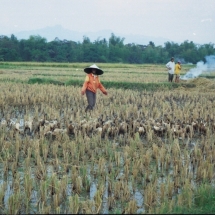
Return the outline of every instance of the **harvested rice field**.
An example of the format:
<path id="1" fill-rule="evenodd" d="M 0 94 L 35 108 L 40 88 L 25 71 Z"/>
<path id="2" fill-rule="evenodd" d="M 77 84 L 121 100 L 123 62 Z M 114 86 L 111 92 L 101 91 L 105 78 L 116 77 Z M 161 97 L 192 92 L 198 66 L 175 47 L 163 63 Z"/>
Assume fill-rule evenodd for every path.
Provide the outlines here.
<path id="1" fill-rule="evenodd" d="M 186 80 L 182 80 L 179 84 L 167 82 L 167 72 L 164 65 L 97 64 L 105 71 L 100 80 L 107 89 L 109 95 L 105 96 L 100 92 L 97 93 L 96 109 L 89 113 L 85 113 L 87 102 L 86 97 L 81 95 L 81 89 L 85 76 L 83 69 L 91 64 L 6 63 L 0 62 L 0 69 L 0 213 L 9 214 L 47 214 L 52 213 L 69 214 L 90 214 L 94 213 L 103 214 L 129 213 L 134 214 L 163 213 L 165 208 L 169 213 L 174 206 L 191 208 L 194 203 L 198 188 L 206 184 L 214 187 L 215 173 L 215 79 L 204 77 Z M 186 74 L 194 66 L 182 65 L 182 74 Z"/>

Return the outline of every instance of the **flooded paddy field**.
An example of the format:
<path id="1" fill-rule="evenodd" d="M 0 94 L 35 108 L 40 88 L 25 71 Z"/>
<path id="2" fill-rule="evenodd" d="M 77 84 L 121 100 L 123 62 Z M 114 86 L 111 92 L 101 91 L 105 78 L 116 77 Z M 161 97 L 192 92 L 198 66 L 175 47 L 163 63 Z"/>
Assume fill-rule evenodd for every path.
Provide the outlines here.
<path id="1" fill-rule="evenodd" d="M 205 183 L 214 184 L 215 134 L 215 106 L 214 81 L 203 78 L 189 80 L 195 87 L 186 89 L 186 82 L 183 86 L 170 90 L 160 90 L 156 91 L 119 89 L 112 87 L 108 88 L 108 96 L 104 96 L 98 91 L 97 98 L 97 107 L 90 113 L 85 114 L 86 98 L 80 94 L 81 86 L 72 86 L 48 84 L 28 84 L 25 80 L 32 78 L 33 74 L 26 75 L 23 71 L 29 68 L 16 66 L 7 73 L 8 68 L 2 68 L 2 80 L 8 81 L 1 81 L 0 104 L 0 212 L 8 214 L 59 213 L 100 213 L 104 214 L 113 213 L 145 213 L 160 212 L 163 205 L 167 202 L 170 208 L 174 205 L 192 205 L 195 189 Z M 139 72 L 140 80 L 144 78 L 144 72 L 155 71 L 147 77 L 149 82 L 159 82 L 161 77 L 153 73 L 162 73 L 157 65 L 140 68 L 128 65 L 120 68 L 127 83 L 130 76 L 125 75 L 134 72 Z M 48 71 L 32 66 L 29 70 L 38 69 L 37 73 L 49 75 L 56 78 L 61 75 L 62 80 L 66 80 L 68 69 L 60 68 L 61 72 L 57 73 L 57 68 L 45 67 Z M 82 69 L 77 66 L 71 74 L 79 80 L 84 80 L 84 72 L 75 69 Z M 15 69 L 17 72 L 16 81 L 11 81 L 10 73 Z M 110 65 L 110 74 L 119 68 Z M 105 79 L 105 73 L 101 80 Z"/>

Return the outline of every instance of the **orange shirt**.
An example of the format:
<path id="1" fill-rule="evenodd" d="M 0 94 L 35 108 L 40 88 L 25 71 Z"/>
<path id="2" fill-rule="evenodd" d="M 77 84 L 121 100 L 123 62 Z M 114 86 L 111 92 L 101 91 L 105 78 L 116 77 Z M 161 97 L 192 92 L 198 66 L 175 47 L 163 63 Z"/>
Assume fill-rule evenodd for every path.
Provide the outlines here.
<path id="1" fill-rule="evenodd" d="M 103 85 L 101 84 L 98 76 L 97 75 L 93 75 L 91 72 L 91 74 L 87 74 L 86 78 L 81 91 L 83 92 L 87 91 L 85 90 L 87 89 L 95 93 L 96 93 L 97 89 L 100 89 L 103 93 L 107 92 Z"/>

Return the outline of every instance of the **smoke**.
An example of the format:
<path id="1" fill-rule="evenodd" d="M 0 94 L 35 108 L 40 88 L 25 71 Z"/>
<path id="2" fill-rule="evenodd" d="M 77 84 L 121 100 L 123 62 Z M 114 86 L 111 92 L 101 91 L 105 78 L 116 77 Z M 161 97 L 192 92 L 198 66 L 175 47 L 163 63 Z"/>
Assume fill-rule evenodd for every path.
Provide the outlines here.
<path id="1" fill-rule="evenodd" d="M 190 69 L 186 74 L 180 77 L 180 79 L 185 80 L 195 78 L 199 76 L 203 73 L 206 74 L 210 74 L 213 70 L 215 73 L 215 55 L 209 55 L 211 56 L 206 56 L 205 58 L 206 62 L 205 63 L 202 61 L 198 62 L 195 68 Z"/>

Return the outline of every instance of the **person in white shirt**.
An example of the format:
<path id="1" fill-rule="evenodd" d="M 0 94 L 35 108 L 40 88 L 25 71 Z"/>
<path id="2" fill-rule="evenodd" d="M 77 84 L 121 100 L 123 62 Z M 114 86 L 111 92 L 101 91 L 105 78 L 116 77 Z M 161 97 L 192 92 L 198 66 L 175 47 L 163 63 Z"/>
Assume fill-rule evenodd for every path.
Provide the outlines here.
<path id="1" fill-rule="evenodd" d="M 174 74 L 175 66 L 174 58 L 172 57 L 170 61 L 166 64 L 166 66 L 168 70 L 168 81 L 171 82 L 173 81 Z"/>

